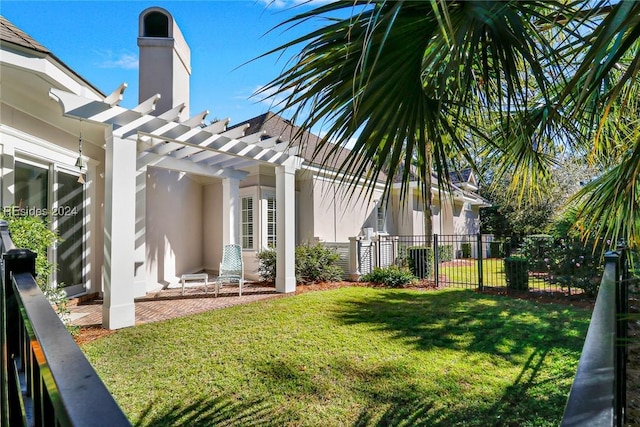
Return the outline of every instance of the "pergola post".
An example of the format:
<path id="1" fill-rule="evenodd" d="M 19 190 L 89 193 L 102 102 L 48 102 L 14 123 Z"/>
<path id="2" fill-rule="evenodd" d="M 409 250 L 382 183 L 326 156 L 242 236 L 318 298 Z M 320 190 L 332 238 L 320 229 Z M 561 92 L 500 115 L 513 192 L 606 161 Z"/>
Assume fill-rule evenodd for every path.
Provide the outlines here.
<path id="1" fill-rule="evenodd" d="M 222 237 L 223 245 L 232 244 L 238 244 L 240 241 L 240 225 L 239 221 L 240 215 L 240 206 L 239 179 L 232 177 L 225 177 L 222 182 L 223 195 L 222 218 L 223 222 L 222 233 Z"/>
<path id="2" fill-rule="evenodd" d="M 279 166 L 275 168 L 276 180 L 276 248 L 277 252 L 276 263 L 276 291 L 283 293 L 295 292 L 296 287 L 295 266 L 295 176 L 296 168 L 288 165 L 286 166 Z"/>
<path id="3" fill-rule="evenodd" d="M 113 134 L 112 127 L 107 127 L 105 134 L 106 149 L 105 154 L 105 190 L 104 229 L 105 233 L 104 242 L 104 300 L 102 309 L 103 327 L 111 330 L 135 325 L 134 280 L 136 197 L 136 144 Z"/>
<path id="4" fill-rule="evenodd" d="M 135 239 L 134 278 L 134 297 L 140 297 L 145 296 L 147 288 L 146 259 L 146 188 L 147 166 L 140 168 L 136 173 L 135 215 Z"/>

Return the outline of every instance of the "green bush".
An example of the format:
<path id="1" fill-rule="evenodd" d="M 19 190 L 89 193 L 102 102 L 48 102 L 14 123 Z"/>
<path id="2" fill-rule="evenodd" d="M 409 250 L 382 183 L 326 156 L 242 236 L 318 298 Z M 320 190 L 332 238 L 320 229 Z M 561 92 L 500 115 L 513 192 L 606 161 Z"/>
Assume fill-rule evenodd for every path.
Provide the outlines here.
<path id="1" fill-rule="evenodd" d="M 403 287 L 413 283 L 416 279 L 414 275 L 405 268 L 401 268 L 397 266 L 393 265 L 385 268 L 374 267 L 373 271 L 362 276 L 360 280 L 366 282 L 370 282 L 380 284 L 391 287 Z"/>
<path id="2" fill-rule="evenodd" d="M 525 236 L 518 251 L 521 255 L 529 260 L 529 270 L 536 272 L 548 272 L 548 263 L 546 260 L 554 247 L 554 240 L 552 236 L 539 234 L 540 235 L 533 235 Z"/>
<path id="3" fill-rule="evenodd" d="M 513 256 L 515 257 L 508 257 L 504 259 L 504 266 L 507 285 L 508 288 L 518 290 L 528 290 L 528 270 L 529 260 L 526 258 Z"/>
<path id="4" fill-rule="evenodd" d="M 462 243 L 461 246 L 462 258 L 465 259 L 470 258 L 471 256 L 471 243 Z"/>
<path id="5" fill-rule="evenodd" d="M 433 259 L 432 249 L 430 247 L 420 246 L 414 246 L 410 247 L 407 247 L 407 261 L 409 269 L 412 275 L 420 279 L 428 278 L 431 274 Z"/>
<path id="6" fill-rule="evenodd" d="M 489 243 L 489 247 L 490 255 L 493 258 L 501 258 L 505 256 L 504 246 L 504 242 L 500 241 L 493 241 Z"/>
<path id="7" fill-rule="evenodd" d="M 339 259 L 339 255 L 334 249 L 326 247 L 319 243 L 314 245 L 304 244 L 297 247 L 295 251 L 296 279 L 298 283 L 311 283 L 329 281 L 342 281 L 343 269 L 337 265 Z"/>
<path id="8" fill-rule="evenodd" d="M 258 265 L 258 274 L 262 280 L 269 281 L 274 281 L 276 277 L 276 251 L 270 248 L 270 249 L 263 250 L 257 253 Z"/>
<path id="9" fill-rule="evenodd" d="M 48 249 L 60 239 L 57 231 L 51 231 L 48 220 L 35 216 L 18 216 L 4 214 L 0 214 L 0 219 L 7 221 L 10 233 L 15 246 L 17 248 L 29 249 L 37 254 L 35 265 L 36 282 L 45 296 L 51 303 L 55 305 L 57 313 L 64 322 L 68 323 L 70 311 L 67 308 L 68 300 L 62 286 L 55 288 L 50 285 L 49 280 L 56 265 L 48 260 Z"/>
<path id="10" fill-rule="evenodd" d="M 453 245 L 438 245 L 438 258 L 439 262 L 448 262 L 453 260 Z"/>
<path id="11" fill-rule="evenodd" d="M 337 281 L 342 280 L 343 273 L 343 269 L 337 264 L 339 260 L 338 252 L 319 243 L 314 245 L 304 244 L 295 248 L 295 265 L 296 281 L 301 284 L 328 281 Z M 267 249 L 257 253 L 258 263 L 258 273 L 262 280 L 269 281 L 274 281 L 276 277 L 276 258 L 277 254 L 274 249 Z"/>

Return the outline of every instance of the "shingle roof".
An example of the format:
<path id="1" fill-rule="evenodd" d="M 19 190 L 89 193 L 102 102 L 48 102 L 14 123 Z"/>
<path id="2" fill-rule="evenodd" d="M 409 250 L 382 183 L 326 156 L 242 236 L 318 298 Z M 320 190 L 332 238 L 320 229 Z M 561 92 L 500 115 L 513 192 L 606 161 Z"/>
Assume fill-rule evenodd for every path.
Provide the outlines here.
<path id="1" fill-rule="evenodd" d="M 52 53 L 49 50 L 23 31 L 18 28 L 4 17 L 0 15 L 0 40 L 3 42 L 8 42 L 20 46 L 44 53 L 48 54 Z"/>
<path id="2" fill-rule="evenodd" d="M 41 53 L 56 62 L 78 78 L 97 93 L 104 96 L 101 90 L 96 87 L 90 82 L 83 77 L 74 70 L 68 66 L 62 61 L 52 52 L 40 43 L 23 31 L 21 30 L 4 17 L 0 15 L 0 44 L 4 45 L 11 44 L 32 50 L 33 51 Z"/>
<path id="3" fill-rule="evenodd" d="M 450 178 L 451 182 L 455 184 L 464 183 L 468 182 L 470 178 L 471 174 L 471 170 L 470 168 L 467 168 L 456 171 L 450 173 Z"/>
<path id="4" fill-rule="evenodd" d="M 235 127 L 250 124 L 244 134 L 250 134 L 262 131 L 265 131 L 265 138 L 274 137 L 280 137 L 285 141 L 291 141 L 291 146 L 301 146 L 299 156 L 305 159 L 308 163 L 321 164 L 326 167 L 332 167 L 337 168 L 341 166 L 349 151 L 348 149 L 339 147 L 333 144 L 326 144 L 318 154 L 314 157 L 314 153 L 320 142 L 321 138 L 309 132 L 300 130 L 300 127 L 295 125 L 290 121 L 272 112 L 268 112 L 232 126 Z M 338 149 L 327 159 L 327 155 L 334 148 Z"/>

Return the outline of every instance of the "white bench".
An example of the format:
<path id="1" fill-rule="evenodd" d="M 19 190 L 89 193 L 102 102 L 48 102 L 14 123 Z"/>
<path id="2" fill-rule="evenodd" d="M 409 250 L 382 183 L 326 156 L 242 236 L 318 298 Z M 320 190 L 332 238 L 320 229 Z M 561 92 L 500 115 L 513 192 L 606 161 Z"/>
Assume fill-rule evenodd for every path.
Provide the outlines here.
<path id="1" fill-rule="evenodd" d="M 205 289 L 205 293 L 207 293 L 208 289 L 208 273 L 195 273 L 191 274 L 184 274 L 181 276 L 182 294 L 183 296 L 185 292 L 185 282 L 188 281 L 204 281 Z"/>

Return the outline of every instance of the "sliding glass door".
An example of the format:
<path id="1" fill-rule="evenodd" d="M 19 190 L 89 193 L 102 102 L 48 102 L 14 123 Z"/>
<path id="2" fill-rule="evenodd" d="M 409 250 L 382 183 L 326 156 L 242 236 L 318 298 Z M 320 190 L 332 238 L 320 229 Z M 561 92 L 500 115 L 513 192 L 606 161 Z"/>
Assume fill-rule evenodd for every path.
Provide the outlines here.
<path id="1" fill-rule="evenodd" d="M 19 214 L 37 215 L 49 220 L 53 229 L 57 230 L 61 238 L 50 255 L 57 266 L 53 279 L 57 286 L 64 287 L 68 295 L 73 295 L 83 292 L 85 280 L 84 274 L 85 258 L 85 211 L 84 207 L 85 193 L 83 184 L 78 182 L 79 175 L 65 169 L 59 168 L 54 165 L 25 160 L 15 162 L 15 206 L 21 209 L 15 211 Z"/>
<path id="2" fill-rule="evenodd" d="M 67 288 L 67 293 L 74 294 L 82 291 L 84 280 L 83 274 L 84 258 L 84 238 L 85 234 L 84 225 L 84 185 L 78 182 L 78 175 L 71 174 L 61 170 L 55 170 L 55 204 L 52 211 L 54 226 L 57 230 L 62 240 L 56 247 L 56 262 L 58 266 L 56 278 L 57 285 Z"/>

